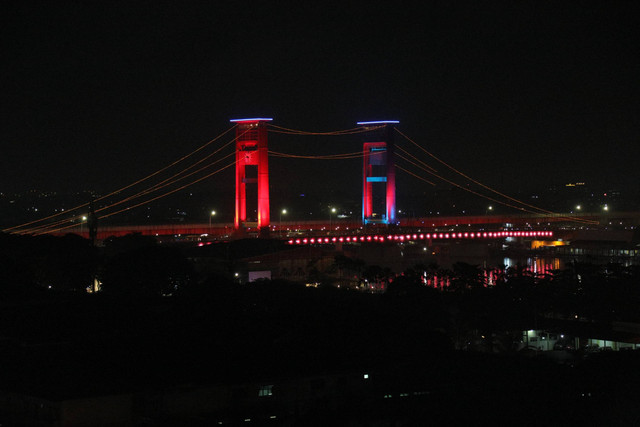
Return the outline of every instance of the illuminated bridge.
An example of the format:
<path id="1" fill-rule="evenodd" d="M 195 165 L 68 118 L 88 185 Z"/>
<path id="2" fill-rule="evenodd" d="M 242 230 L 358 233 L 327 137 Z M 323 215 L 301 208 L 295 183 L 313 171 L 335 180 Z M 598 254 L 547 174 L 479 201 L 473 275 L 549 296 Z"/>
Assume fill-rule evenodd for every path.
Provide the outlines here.
<path id="1" fill-rule="evenodd" d="M 429 217 L 406 220 L 399 219 L 397 226 L 391 227 L 375 224 L 363 224 L 356 221 L 337 220 L 331 223 L 319 221 L 283 221 L 271 226 L 271 237 L 296 243 L 298 239 L 305 239 L 297 243 L 319 243 L 318 238 L 323 238 L 322 243 L 347 243 L 361 241 L 359 237 L 364 237 L 367 242 L 375 242 L 415 240 L 464 239 L 519 237 L 533 238 L 549 237 L 547 231 L 560 238 L 574 234 L 575 225 L 574 218 L 590 219 L 606 226 L 610 222 L 626 224 L 630 226 L 640 226 L 640 212 L 624 212 L 613 215 L 595 214 L 570 214 L 550 216 L 540 216 L 523 214 L 507 216 L 502 215 Z M 133 233 L 171 239 L 202 241 L 227 240 L 237 237 L 233 223 L 211 225 L 207 223 L 179 223 L 169 224 L 101 227 L 96 236 L 100 241 L 111 236 L 122 236 Z M 78 226 L 64 232 L 72 232 L 89 238 L 89 231 L 84 227 Z M 257 236 L 260 231 L 256 228 L 247 228 L 243 236 Z M 376 236 L 385 238 L 371 239 Z"/>
<path id="2" fill-rule="evenodd" d="M 610 213 L 606 204 L 602 213 L 555 213 L 516 199 L 478 182 L 432 154 L 396 128 L 398 122 L 394 120 L 358 122 L 356 128 L 330 132 L 307 132 L 275 126 L 270 118 L 231 119 L 234 126 L 182 158 L 137 181 L 87 203 L 41 219 L 2 230 L 6 232 L 35 235 L 76 233 L 93 240 L 133 233 L 162 237 L 187 238 L 204 241 L 254 236 L 284 239 L 293 244 L 381 242 L 428 239 L 478 239 L 515 237 L 534 238 L 547 237 L 569 226 L 595 228 L 612 222 L 638 225 L 639 213 Z M 359 221 L 336 219 L 327 223 L 322 221 L 272 222 L 270 204 L 269 157 L 306 158 L 329 160 L 362 159 L 362 212 Z M 234 222 L 226 224 L 216 223 L 104 226 L 104 219 L 153 202 L 213 176 L 230 167 L 235 167 L 235 203 Z M 514 213 L 509 215 L 443 216 L 403 219 L 396 215 L 396 171 L 404 172 L 428 185 L 435 185 L 433 181 L 439 180 L 450 186 L 512 209 Z M 271 151 L 268 147 L 268 132 L 300 136 L 311 135 L 358 135 L 363 147 L 356 152 L 308 156 Z M 464 181 L 462 185 L 435 169 L 434 164 Z M 236 134 L 226 144 L 214 145 L 232 129 Z M 411 145 L 403 146 L 394 141 L 397 134 Z M 232 151 L 223 156 L 225 149 Z"/>

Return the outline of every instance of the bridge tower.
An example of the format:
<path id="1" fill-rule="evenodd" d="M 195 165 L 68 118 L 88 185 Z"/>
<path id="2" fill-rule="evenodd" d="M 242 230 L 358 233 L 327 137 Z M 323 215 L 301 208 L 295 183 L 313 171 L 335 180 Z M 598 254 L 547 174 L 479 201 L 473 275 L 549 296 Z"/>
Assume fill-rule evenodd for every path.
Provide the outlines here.
<path id="1" fill-rule="evenodd" d="M 370 121 L 366 122 L 357 122 L 357 125 L 363 126 L 369 131 L 365 133 L 363 148 L 363 207 L 362 216 L 363 224 L 374 223 L 394 224 L 396 220 L 396 196 L 393 130 L 398 121 Z M 384 183 L 384 207 L 382 217 L 374 217 L 374 183 Z"/>
<path id="2" fill-rule="evenodd" d="M 234 228 L 239 231 L 246 225 L 251 226 L 254 221 L 247 221 L 247 184 L 257 184 L 257 227 L 263 235 L 268 233 L 270 224 L 269 189 L 267 132 L 266 123 L 272 120 L 271 118 L 247 118 L 245 119 L 234 119 L 230 121 L 237 124 L 236 131 L 236 190 Z"/>

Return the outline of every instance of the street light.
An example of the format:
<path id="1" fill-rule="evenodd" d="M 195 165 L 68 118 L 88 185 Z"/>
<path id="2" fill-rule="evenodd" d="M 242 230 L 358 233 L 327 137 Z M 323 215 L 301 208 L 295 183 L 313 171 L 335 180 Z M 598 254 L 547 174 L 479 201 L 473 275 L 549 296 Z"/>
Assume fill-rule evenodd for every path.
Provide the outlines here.
<path id="1" fill-rule="evenodd" d="M 576 208 L 576 210 L 581 210 L 581 205 L 577 205 Z"/>
<path id="2" fill-rule="evenodd" d="M 84 224 L 87 220 L 87 216 L 82 216 L 81 219 L 82 220 L 81 223 L 81 236 L 83 233 L 83 228 Z"/>
<path id="3" fill-rule="evenodd" d="M 282 215 L 288 214 L 286 209 L 282 209 L 280 212 L 279 221 L 279 233 L 281 236 L 282 232 Z"/>
<path id="4" fill-rule="evenodd" d="M 336 208 L 331 208 L 330 211 L 329 215 L 330 223 L 330 230 L 332 227 L 332 213 L 336 213 Z"/>
<path id="5" fill-rule="evenodd" d="M 211 231 L 211 225 L 212 217 L 216 215 L 216 211 L 214 210 L 212 210 L 209 217 L 209 234 Z"/>

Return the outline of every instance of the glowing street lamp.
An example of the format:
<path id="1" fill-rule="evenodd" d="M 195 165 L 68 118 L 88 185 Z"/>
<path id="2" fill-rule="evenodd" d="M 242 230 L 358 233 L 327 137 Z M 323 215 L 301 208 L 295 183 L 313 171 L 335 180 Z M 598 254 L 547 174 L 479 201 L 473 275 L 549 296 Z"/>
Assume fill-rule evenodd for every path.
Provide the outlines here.
<path id="1" fill-rule="evenodd" d="M 214 210 L 213 209 L 210 213 L 209 220 L 209 233 L 211 232 L 211 228 L 212 224 L 211 226 L 212 217 L 216 215 L 216 211 Z"/>
<path id="2" fill-rule="evenodd" d="M 609 209 L 608 205 L 606 203 L 603 207 L 603 208 L 604 211 L 608 211 Z"/>
<path id="3" fill-rule="evenodd" d="M 329 217 L 330 221 L 330 230 L 332 227 L 332 214 L 334 214 L 336 213 L 336 209 L 335 207 L 330 209 Z"/>
<path id="4" fill-rule="evenodd" d="M 281 236 L 282 232 L 282 215 L 286 215 L 287 214 L 287 210 L 286 209 L 282 209 L 280 212 L 279 219 L 279 233 Z"/>
<path id="5" fill-rule="evenodd" d="M 82 216 L 81 219 L 82 220 L 81 223 L 81 236 L 83 233 L 83 228 L 84 224 L 87 220 L 87 216 Z"/>
<path id="6" fill-rule="evenodd" d="M 581 205 L 577 205 L 576 208 L 576 210 L 581 210 Z"/>

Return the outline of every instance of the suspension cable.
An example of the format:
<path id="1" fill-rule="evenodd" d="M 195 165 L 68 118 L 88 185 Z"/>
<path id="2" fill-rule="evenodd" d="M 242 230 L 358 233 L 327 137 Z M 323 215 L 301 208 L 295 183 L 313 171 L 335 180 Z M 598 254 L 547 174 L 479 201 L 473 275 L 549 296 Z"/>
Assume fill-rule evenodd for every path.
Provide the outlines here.
<path id="1" fill-rule="evenodd" d="M 159 190 L 169 185 L 171 185 L 197 173 L 216 164 L 235 154 L 231 153 L 219 159 L 200 168 L 195 171 L 181 177 L 179 176 L 216 154 L 237 140 L 238 136 L 210 154 L 184 169 L 168 178 L 141 191 L 111 204 L 98 209 L 94 212 L 99 212 L 113 207 L 145 195 Z M 25 234 L 42 231 L 76 219 L 82 217 L 79 215 L 51 223 L 42 225 L 24 230 L 22 230 L 20 234 Z"/>
<path id="2" fill-rule="evenodd" d="M 425 167 L 434 172 L 437 172 L 437 170 L 424 162 L 406 150 L 396 144 L 395 143 L 395 148 L 399 149 L 401 151 L 412 158 L 417 162 L 421 164 Z"/>
<path id="3" fill-rule="evenodd" d="M 195 184 L 216 174 L 223 171 L 228 168 L 232 166 L 237 162 L 234 161 L 229 164 L 221 168 L 195 180 L 189 183 L 165 193 L 155 197 L 131 206 L 98 217 L 98 219 L 106 218 L 117 214 L 126 211 L 133 209 L 151 202 L 165 197 L 190 186 Z M 40 233 L 34 234 L 37 235 L 48 234 L 53 233 L 70 228 L 75 227 L 77 224 L 72 224 L 67 226 L 45 231 Z"/>
<path id="4" fill-rule="evenodd" d="M 409 171 L 410 170 L 405 169 L 400 166 L 396 164 L 395 167 L 415 177 L 416 178 L 428 183 L 429 184 L 433 186 L 437 185 L 436 184 L 414 173 Z"/>
<path id="5" fill-rule="evenodd" d="M 286 134 L 307 135 L 345 135 L 369 132 L 379 128 L 383 126 L 379 126 L 373 129 L 367 128 L 359 127 L 343 130 L 324 132 L 315 132 L 292 129 L 279 126 L 271 124 L 267 124 L 269 131 L 273 132 Z"/>
<path id="6" fill-rule="evenodd" d="M 528 207 L 542 212 L 547 214 L 556 215 L 562 215 L 557 213 L 541 208 L 535 206 L 511 197 L 485 185 L 478 181 L 472 178 L 448 164 L 436 156 L 425 149 L 413 140 L 396 128 L 394 126 L 394 130 L 410 142 L 430 156 L 448 168 L 474 183 L 486 189 L 507 199 Z M 597 221 L 589 220 L 578 218 L 571 218 L 573 221 L 593 224 L 597 224 Z M 491 200 L 496 200 L 485 196 L 481 196 Z M 516 207 L 516 209 L 524 210 L 528 212 L 530 211 Z M 513 205 L 505 204 L 507 206 L 511 206 Z M 502 202 L 496 202 L 503 204 Z M 530 212 L 532 213 L 538 213 L 536 212 Z"/>
<path id="7" fill-rule="evenodd" d="M 143 196 L 154 192 L 187 178 L 224 160 L 234 155 L 236 153 L 231 153 L 226 156 L 202 167 L 188 174 L 173 180 L 169 182 L 163 181 L 162 185 L 157 184 L 119 201 L 113 203 L 95 210 L 96 213 L 106 210 Z M 69 221 L 73 221 L 81 216 L 76 216 L 70 219 L 65 219 L 54 223 L 41 226 L 26 230 L 21 234 L 43 231 Z"/>
<path id="8" fill-rule="evenodd" d="M 108 194 L 95 199 L 91 202 L 99 201 L 119 193 L 153 177 L 190 157 L 205 148 L 219 139 L 236 127 L 236 124 L 204 144 L 186 155 L 164 167 L 130 184 L 111 192 Z M 87 206 L 91 203 L 85 203 L 64 211 L 42 218 L 4 229 L 1 231 L 6 232 L 27 226 L 35 223 L 44 221 L 70 212 Z"/>
<path id="9" fill-rule="evenodd" d="M 339 159 L 337 160 L 346 159 L 360 158 L 369 155 L 378 155 L 383 152 L 369 153 L 365 153 L 361 151 L 356 152 L 339 154 L 323 155 L 297 155 L 293 154 L 270 151 L 269 150 L 269 154 L 275 157 L 292 158 L 307 159 L 330 160 Z"/>

